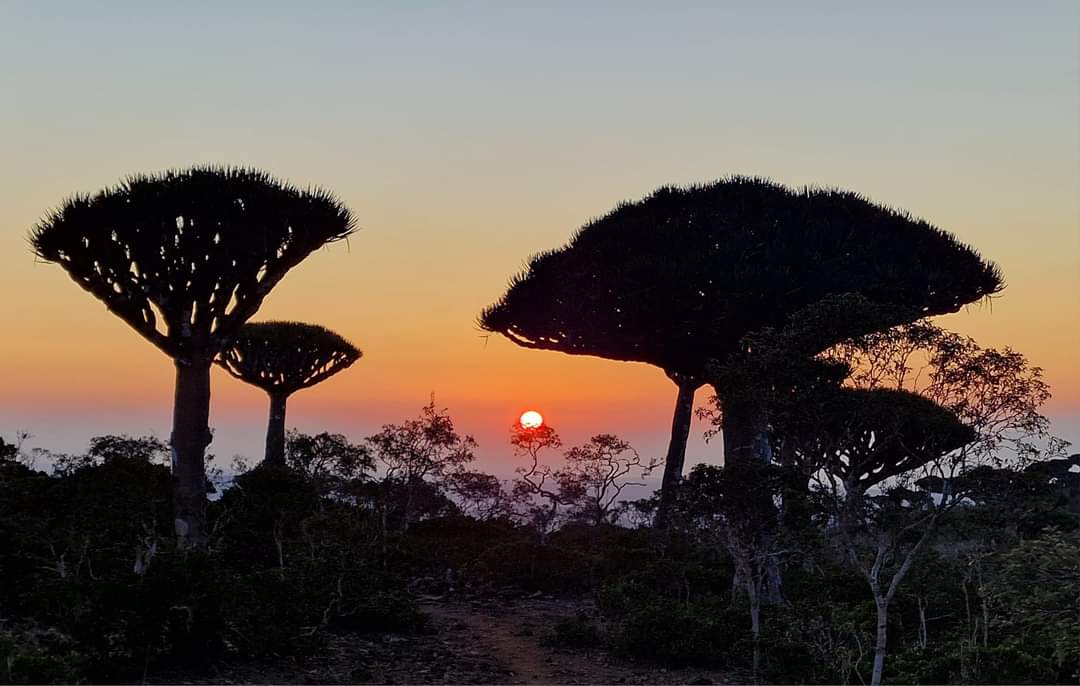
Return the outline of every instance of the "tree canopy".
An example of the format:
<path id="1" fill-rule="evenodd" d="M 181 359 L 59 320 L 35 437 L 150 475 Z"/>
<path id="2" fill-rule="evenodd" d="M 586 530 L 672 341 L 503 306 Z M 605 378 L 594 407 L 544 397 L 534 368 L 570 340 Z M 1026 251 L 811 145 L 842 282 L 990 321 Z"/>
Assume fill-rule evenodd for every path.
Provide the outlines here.
<path id="1" fill-rule="evenodd" d="M 340 335 L 321 326 L 296 322 L 272 321 L 245 324 L 240 330 L 230 346 L 221 353 L 217 362 L 234 377 L 260 388 L 269 393 L 291 394 L 299 390 L 310 387 L 347 368 L 362 357 L 362 352 Z"/>
<path id="2" fill-rule="evenodd" d="M 317 189 L 302 190 L 254 169 L 201 166 L 149 175 L 136 175 L 93 195 L 75 195 L 45 217 L 31 232 L 31 243 L 38 258 L 60 264 L 78 284 L 106 304 L 108 308 L 171 357 L 178 358 L 208 350 L 216 351 L 228 343 L 241 325 L 257 311 L 266 295 L 286 273 L 323 244 L 345 238 L 354 230 L 354 220 L 348 209 L 328 191 Z"/>
<path id="3" fill-rule="evenodd" d="M 824 469 L 851 487 L 856 487 L 862 492 L 895 476 L 909 473 L 949 452 L 960 448 L 976 439 L 976 431 L 962 423 L 953 412 L 924 397 L 901 390 L 837 388 L 823 394 L 817 403 L 804 403 L 774 417 L 783 440 L 793 443 L 792 455 L 802 469 L 809 472 Z"/>
<path id="4" fill-rule="evenodd" d="M 735 177 L 705 185 L 661 188 L 642 201 L 622 204 L 605 216 L 583 226 L 564 247 L 535 255 L 522 273 L 513 278 L 505 295 L 481 314 L 480 325 L 526 347 L 650 363 L 672 373 L 698 376 L 710 358 L 721 358 L 736 349 L 743 335 L 763 328 L 783 326 L 788 316 L 832 294 L 859 293 L 874 302 L 894 307 L 894 324 L 952 311 L 1003 289 L 1000 270 L 946 231 L 909 215 L 874 203 L 855 193 L 829 189 L 793 190 L 763 179 Z"/>

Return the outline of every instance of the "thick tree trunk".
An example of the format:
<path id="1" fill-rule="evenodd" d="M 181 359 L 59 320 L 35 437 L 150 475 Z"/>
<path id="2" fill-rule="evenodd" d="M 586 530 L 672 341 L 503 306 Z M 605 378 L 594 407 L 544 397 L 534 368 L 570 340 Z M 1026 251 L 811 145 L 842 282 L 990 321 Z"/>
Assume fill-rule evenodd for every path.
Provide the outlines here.
<path id="1" fill-rule="evenodd" d="M 738 460 L 752 460 L 764 463 L 772 463 L 772 451 L 770 445 L 768 431 L 768 414 L 764 403 L 756 399 L 735 394 L 721 396 L 723 419 L 722 427 L 725 464 L 731 464 Z"/>
<path id="2" fill-rule="evenodd" d="M 772 463 L 773 459 L 768 430 L 768 414 L 765 404 L 760 400 L 744 393 L 721 394 L 724 461 L 726 466 L 742 462 Z M 766 562 L 767 568 L 766 582 L 762 599 L 766 605 L 777 605 L 783 603 L 782 574 L 776 557 L 769 556 Z M 763 498 L 758 506 L 767 510 L 775 510 L 775 505 L 770 498 Z"/>
<path id="3" fill-rule="evenodd" d="M 279 393 L 270 393 L 270 406 L 265 448 L 264 463 L 281 466 L 285 466 L 285 420 L 287 400 L 287 395 Z"/>
<path id="4" fill-rule="evenodd" d="M 876 639 L 871 686 L 880 686 L 887 647 L 887 626 L 888 600 L 884 598 L 879 597 L 875 599 L 877 607 L 877 624 Z"/>
<path id="5" fill-rule="evenodd" d="M 671 436 L 665 462 L 661 486 L 660 500 L 654 525 L 659 529 L 666 529 L 670 522 L 671 509 L 673 506 L 677 488 L 683 473 L 687 443 L 692 421 L 694 394 L 701 384 L 696 378 L 670 373 L 668 375 L 678 385 L 678 393 L 673 416 Z"/>
<path id="6" fill-rule="evenodd" d="M 174 526 L 181 548 L 203 548 L 207 542 L 205 449 L 212 440 L 208 425 L 210 397 L 210 360 L 199 359 L 188 362 L 177 360 L 173 423 L 171 441 L 174 488 Z"/>

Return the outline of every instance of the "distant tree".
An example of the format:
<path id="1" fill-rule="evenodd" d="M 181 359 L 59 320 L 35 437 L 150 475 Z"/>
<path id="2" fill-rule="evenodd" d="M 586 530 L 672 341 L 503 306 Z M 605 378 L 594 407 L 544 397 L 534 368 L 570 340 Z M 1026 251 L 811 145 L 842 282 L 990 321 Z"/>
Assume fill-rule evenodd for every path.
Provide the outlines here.
<path id="1" fill-rule="evenodd" d="M 554 474 L 561 498 L 571 507 L 571 517 L 578 518 L 594 525 L 609 523 L 618 516 L 621 494 L 627 486 L 644 486 L 644 483 L 629 480 L 635 474 L 644 479 L 658 466 L 656 459 L 644 461 L 629 443 L 611 434 L 600 434 L 591 438 L 586 445 L 574 447 L 564 453 L 565 465 Z"/>
<path id="2" fill-rule="evenodd" d="M 446 490 L 451 494 L 463 514 L 483 521 L 506 516 L 512 512 L 513 503 L 510 496 L 503 487 L 502 482 L 494 475 L 472 470 L 460 470 L 449 473 L 444 480 Z"/>
<path id="3" fill-rule="evenodd" d="M 514 481 L 512 493 L 515 500 L 522 509 L 526 518 L 536 529 L 543 543 L 555 527 L 559 517 L 559 510 L 565 503 L 561 493 L 555 471 L 541 460 L 541 453 L 546 450 L 559 449 L 562 444 L 561 438 L 551 426 L 545 423 L 535 427 L 523 425 L 516 421 L 511 430 L 511 444 L 514 449 L 514 457 L 526 457 L 527 463 L 514 469 L 517 475 Z"/>
<path id="4" fill-rule="evenodd" d="M 96 465 L 108 464 L 118 459 L 126 459 L 150 463 L 167 465 L 169 461 L 169 448 L 163 441 L 153 436 L 144 436 L 135 438 L 125 435 L 105 435 L 91 438 L 88 450 L 81 454 L 50 454 L 56 474 L 69 475 L 79 469 Z"/>
<path id="5" fill-rule="evenodd" d="M 158 464 L 169 464 L 169 448 L 166 443 L 152 435 L 133 437 L 122 435 L 108 435 L 91 438 L 87 454 L 96 460 L 106 464 L 116 459 L 128 459 Z"/>
<path id="6" fill-rule="evenodd" d="M 25 443 L 32 438 L 30 432 L 18 431 L 15 435 L 13 443 L 8 443 L 0 436 L 0 462 L 17 462 L 28 468 L 33 469 L 35 460 L 32 451 L 29 456 L 24 449 Z"/>
<path id="7" fill-rule="evenodd" d="M 327 191 L 303 190 L 278 181 L 259 171 L 237 168 L 196 167 L 185 170 L 135 176 L 92 196 L 76 195 L 43 219 L 31 232 L 31 243 L 38 258 L 60 264 L 77 283 L 176 362 L 176 389 L 171 439 L 176 533 L 184 546 L 203 547 L 206 541 L 206 497 L 205 450 L 212 439 L 209 429 L 210 367 L 215 357 L 230 345 L 242 325 L 257 312 L 265 297 L 290 269 L 324 244 L 347 237 L 354 228 L 349 211 Z"/>
<path id="8" fill-rule="evenodd" d="M 458 434 L 446 409 L 438 410 L 433 396 L 431 402 L 422 409 L 420 418 L 397 425 L 391 424 L 384 425 L 381 431 L 371 436 L 368 440 L 376 455 L 385 467 L 385 480 L 391 491 L 398 485 L 405 489 L 404 528 L 408 528 L 414 517 L 414 499 L 428 481 L 438 482 L 475 459 L 476 442 L 471 436 Z"/>
<path id="9" fill-rule="evenodd" d="M 364 478 L 375 469 L 375 462 L 367 446 L 352 443 L 343 435 L 324 432 L 312 436 L 292 429 L 287 435 L 285 450 L 285 464 L 303 475 L 315 484 L 321 494 L 325 495 L 341 489 L 348 483 Z"/>
<path id="10" fill-rule="evenodd" d="M 323 327 L 295 322 L 275 322 L 246 323 L 238 332 L 231 345 L 222 351 L 216 361 L 233 376 L 262 389 L 269 395 L 270 405 L 264 461 L 274 464 L 285 464 L 285 421 L 287 400 L 294 392 L 316 385 L 350 366 L 362 356 L 361 351 L 339 335 Z"/>
<path id="11" fill-rule="evenodd" d="M 19 453 L 19 446 L 15 443 L 6 443 L 2 436 L 0 439 L 0 462 L 13 462 L 17 461 Z"/>
<path id="12" fill-rule="evenodd" d="M 482 312 L 479 325 L 525 347 L 645 363 L 660 367 L 679 387 L 657 521 L 663 524 L 672 486 L 681 476 L 695 390 L 707 381 L 707 365 L 737 353 L 746 334 L 769 327 L 782 327 L 792 314 L 833 295 L 858 294 L 888 308 L 891 319 L 874 322 L 870 331 L 956 310 L 1002 289 L 999 270 L 949 234 L 925 222 L 872 203 L 857 194 L 831 190 L 794 191 L 766 180 L 737 177 L 710 184 L 685 188 L 663 187 L 641 202 L 624 204 L 580 229 L 565 247 L 535 255 L 500 300 Z M 716 388 L 728 411 L 724 451 L 746 443 L 757 460 L 771 459 L 761 407 L 741 393 L 725 399 L 729 389 Z M 843 339 L 820 339 L 820 351 Z M 848 330 L 844 337 L 868 332 Z"/>

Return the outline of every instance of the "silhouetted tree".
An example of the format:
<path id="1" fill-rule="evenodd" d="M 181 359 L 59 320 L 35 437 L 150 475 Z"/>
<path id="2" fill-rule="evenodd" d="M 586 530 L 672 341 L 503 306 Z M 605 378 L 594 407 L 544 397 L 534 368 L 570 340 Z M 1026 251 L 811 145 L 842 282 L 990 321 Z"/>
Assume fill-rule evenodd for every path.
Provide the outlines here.
<path id="1" fill-rule="evenodd" d="M 383 426 L 381 431 L 367 438 L 378 459 L 385 465 L 384 493 L 389 494 L 400 487 L 405 489 L 404 521 L 403 528 L 407 529 L 414 517 L 414 497 L 425 492 L 428 480 L 439 481 L 475 459 L 474 451 L 478 445 L 472 436 L 458 434 L 447 411 L 436 407 L 433 395 L 430 403 L 423 408 L 420 417 L 399 425 L 389 424 Z"/>
<path id="2" fill-rule="evenodd" d="M 857 293 L 872 302 L 889 306 L 890 320 L 874 322 L 873 330 L 951 311 L 1001 290 L 1003 283 L 997 268 L 941 229 L 848 192 L 810 189 L 798 192 L 764 180 L 738 177 L 706 185 L 683 188 L 663 187 L 644 200 L 623 205 L 581 228 L 566 246 L 534 256 L 523 273 L 514 278 L 504 296 L 480 315 L 480 325 L 526 347 L 652 364 L 663 369 L 679 388 L 663 481 L 666 492 L 681 476 L 695 390 L 706 381 L 706 365 L 736 353 L 745 334 L 769 327 L 782 327 L 791 315 L 829 296 Z M 729 409 L 729 430 L 759 435 L 766 429 L 754 404 Z M 754 440 L 759 459 L 768 459 L 768 441 Z M 664 494 L 659 520 L 671 498 Z M 821 339 L 819 351 L 836 342 Z M 734 422 L 752 427 L 747 431 L 733 426 Z M 727 389 L 716 389 L 722 399 Z"/>
<path id="3" fill-rule="evenodd" d="M 322 495 L 341 490 L 348 483 L 365 478 L 376 467 L 368 446 L 351 443 L 344 435 L 325 432 L 312 435 L 293 430 L 288 432 L 285 445 L 285 463 L 311 481 Z"/>
<path id="4" fill-rule="evenodd" d="M 591 524 L 613 523 L 618 517 L 619 498 L 627 486 L 644 486 L 644 483 L 627 480 L 634 474 L 642 478 L 648 476 L 657 465 L 656 459 L 644 461 L 631 444 L 612 434 L 600 434 L 592 437 L 586 445 L 574 447 L 564 453 L 565 465 L 554 473 L 561 498 L 572 507 L 572 517 L 581 519 Z"/>
<path id="5" fill-rule="evenodd" d="M 54 472 L 60 475 L 69 475 L 79 469 L 102 464 L 108 464 L 115 460 L 124 459 L 156 464 L 169 464 L 169 447 L 161 440 L 153 436 L 144 436 L 135 438 L 125 435 L 106 435 L 91 438 L 87 452 L 82 454 L 53 454 Z"/>
<path id="6" fill-rule="evenodd" d="M 33 228 L 30 241 L 39 259 L 60 264 L 79 285 L 103 302 L 105 306 L 176 362 L 176 388 L 171 439 L 176 533 L 185 546 L 203 546 L 206 539 L 206 483 L 204 452 L 212 438 L 208 426 L 211 365 L 282 277 L 315 249 L 350 235 L 354 222 L 348 210 L 327 191 L 298 189 L 253 169 L 196 167 L 185 170 L 134 176 L 96 194 L 74 196 Z"/>
<path id="7" fill-rule="evenodd" d="M 6 443 L 2 437 L 0 437 L 0 462 L 14 462 L 17 460 L 19 453 L 19 445 L 12 443 Z"/>
<path id="8" fill-rule="evenodd" d="M 234 377 L 262 389 L 269 395 L 270 404 L 264 461 L 275 464 L 285 464 L 285 418 L 288 398 L 295 392 L 318 384 L 356 362 L 363 355 L 355 346 L 336 333 L 320 326 L 295 322 L 273 322 L 246 323 L 239 331 L 230 346 L 221 352 L 217 362 Z"/>
<path id="9" fill-rule="evenodd" d="M 509 515 L 512 511 L 511 499 L 498 478 L 494 475 L 472 470 L 456 470 L 445 476 L 445 488 L 451 494 L 463 514 L 484 521 Z"/>
<path id="10" fill-rule="evenodd" d="M 517 421 L 511 428 L 511 441 L 515 457 L 527 457 L 527 465 L 517 467 L 514 472 L 518 475 L 513 484 L 513 496 L 523 509 L 525 517 L 537 530 L 542 543 L 556 526 L 560 507 L 565 504 L 561 494 L 555 472 L 549 465 L 542 462 L 540 456 L 543 451 L 561 447 L 562 441 L 555 429 L 545 423 L 535 427 L 523 425 Z"/>

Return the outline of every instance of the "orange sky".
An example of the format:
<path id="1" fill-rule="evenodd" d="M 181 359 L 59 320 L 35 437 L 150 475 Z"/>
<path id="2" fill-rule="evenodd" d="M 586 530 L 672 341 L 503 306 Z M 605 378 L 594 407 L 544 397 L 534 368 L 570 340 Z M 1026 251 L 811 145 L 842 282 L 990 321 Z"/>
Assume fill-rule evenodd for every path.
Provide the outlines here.
<path id="1" fill-rule="evenodd" d="M 646 366 L 519 349 L 501 338 L 484 339 L 473 322 L 529 254 L 561 244 L 583 222 L 662 184 L 704 181 L 733 173 L 767 175 L 783 183 L 837 185 L 908 210 L 956 234 L 1002 266 L 1009 285 L 1000 299 L 940 321 L 991 346 L 1011 345 L 1045 368 L 1055 396 L 1047 411 L 1064 437 L 1080 442 L 1080 112 L 1076 5 L 1048 3 L 1023 14 L 997 5 L 940 17 L 929 3 L 899 17 L 851 4 L 840 18 L 814 14 L 780 23 L 728 7 L 652 15 L 640 6 L 610 14 L 558 8 L 555 18 L 522 10 L 381 16 L 343 5 L 302 19 L 276 6 L 255 24 L 225 13 L 212 25 L 141 8 L 112 23 L 90 13 L 58 20 L 29 3 L 5 5 L 0 16 L 0 57 L 15 68 L 0 73 L 0 275 L 0 436 L 28 428 L 39 446 L 73 450 L 104 431 L 167 435 L 172 387 L 171 363 L 51 265 L 35 264 L 24 238 L 41 214 L 72 192 L 96 190 L 128 173 L 210 161 L 256 165 L 300 184 L 319 183 L 337 192 L 355 212 L 362 229 L 350 240 L 313 255 L 275 289 L 256 319 L 287 318 L 321 323 L 356 341 L 366 355 L 354 368 L 291 401 L 289 423 L 309 431 L 329 428 L 358 438 L 416 413 L 433 390 L 464 430 L 478 435 L 485 467 L 509 471 L 508 427 L 521 410 L 535 406 L 573 444 L 602 431 L 624 435 L 648 455 L 662 453 L 675 390 L 660 371 Z M 262 394 L 219 373 L 214 378 L 212 417 L 216 453 L 259 455 L 266 407 Z M 716 458 L 720 446 L 705 446 L 696 428 L 688 459 Z M 149 50 L 154 45 L 200 45 L 200 51 Z M 265 51 L 306 40 L 303 50 Z M 759 48 L 771 57 L 747 60 Z"/>

